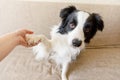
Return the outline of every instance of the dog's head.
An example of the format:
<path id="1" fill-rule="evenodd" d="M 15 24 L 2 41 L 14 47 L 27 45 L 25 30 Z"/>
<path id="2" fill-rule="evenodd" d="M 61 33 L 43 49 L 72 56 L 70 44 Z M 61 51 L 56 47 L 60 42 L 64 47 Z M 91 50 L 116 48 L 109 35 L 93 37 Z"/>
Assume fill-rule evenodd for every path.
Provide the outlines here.
<path id="1" fill-rule="evenodd" d="M 58 32 L 63 35 L 67 35 L 66 34 L 70 37 L 68 37 L 68 42 L 74 46 L 75 47 L 79 47 L 83 45 L 85 44 L 83 43 L 89 43 L 90 41 L 95 35 L 98 30 L 102 31 L 104 27 L 104 25 L 103 20 L 102 20 L 100 15 L 96 13 L 90 13 L 83 11 L 77 10 L 74 6 L 71 6 L 67 7 L 61 10 L 60 15 L 60 16 L 62 20 L 60 25 L 59 30 Z"/>

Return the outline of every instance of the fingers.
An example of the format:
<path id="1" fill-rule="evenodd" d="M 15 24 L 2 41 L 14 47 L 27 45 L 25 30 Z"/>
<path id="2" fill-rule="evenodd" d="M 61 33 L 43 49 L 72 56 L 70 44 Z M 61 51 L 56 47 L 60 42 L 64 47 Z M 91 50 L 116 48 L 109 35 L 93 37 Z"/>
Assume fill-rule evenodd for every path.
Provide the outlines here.
<path id="1" fill-rule="evenodd" d="M 20 45 L 27 47 L 32 47 L 36 45 L 40 42 L 41 42 L 41 40 L 39 41 L 34 42 L 29 44 L 28 43 L 29 40 L 26 40 L 30 38 L 27 37 L 26 39 L 27 34 L 33 34 L 33 31 L 25 29 L 22 29 L 17 31 L 18 35 L 20 38 Z"/>
<path id="2" fill-rule="evenodd" d="M 27 41 L 22 38 L 20 42 L 21 45 L 27 47 L 32 47 L 37 45 L 40 41 L 39 41 L 36 43 L 34 43 L 28 44 Z"/>
<path id="3" fill-rule="evenodd" d="M 25 30 L 25 34 L 33 34 L 34 32 L 30 30 L 25 29 L 24 32 Z"/>
<path id="4" fill-rule="evenodd" d="M 27 39 L 22 38 L 21 41 L 21 45 L 22 45 L 26 47 L 31 47 L 35 46 L 41 42 L 41 40 L 35 41 L 30 41 L 29 38 Z"/>
<path id="5" fill-rule="evenodd" d="M 21 36 L 25 39 L 27 38 L 25 36 L 28 34 L 33 34 L 33 31 L 25 29 L 22 29 L 21 31 L 21 35 L 19 36 Z"/>
<path id="6" fill-rule="evenodd" d="M 16 31 L 18 36 L 25 36 L 27 34 L 33 34 L 33 31 L 25 29 L 21 29 Z"/>

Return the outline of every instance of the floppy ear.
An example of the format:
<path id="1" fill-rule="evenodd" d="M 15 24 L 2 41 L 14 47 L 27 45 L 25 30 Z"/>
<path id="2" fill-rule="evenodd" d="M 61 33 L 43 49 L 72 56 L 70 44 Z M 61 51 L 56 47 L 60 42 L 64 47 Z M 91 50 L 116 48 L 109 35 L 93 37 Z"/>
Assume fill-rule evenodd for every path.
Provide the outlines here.
<path id="1" fill-rule="evenodd" d="M 104 23 L 100 15 L 96 13 L 92 13 L 91 15 L 90 13 L 89 19 L 88 17 L 86 24 L 88 25 L 85 25 L 89 28 L 90 28 L 89 32 L 84 32 L 85 34 L 85 38 L 86 36 L 85 41 L 87 43 L 91 42 L 90 41 L 95 35 L 97 31 L 98 30 L 102 31 L 104 27 Z"/>
<path id="2" fill-rule="evenodd" d="M 75 6 L 69 6 L 67 7 L 62 9 L 60 13 L 60 17 L 63 19 L 66 19 L 68 16 L 70 14 L 76 10 Z"/>
<path id="3" fill-rule="evenodd" d="M 102 31 L 104 27 L 104 23 L 100 15 L 96 13 L 92 13 L 91 16 L 93 16 L 94 20 L 94 24 L 95 24 L 98 30 Z"/>

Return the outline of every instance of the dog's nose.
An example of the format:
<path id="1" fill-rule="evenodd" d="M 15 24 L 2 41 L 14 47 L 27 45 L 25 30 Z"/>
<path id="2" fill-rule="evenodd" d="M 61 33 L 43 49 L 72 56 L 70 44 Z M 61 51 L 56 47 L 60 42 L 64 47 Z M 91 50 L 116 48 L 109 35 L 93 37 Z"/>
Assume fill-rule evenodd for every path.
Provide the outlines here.
<path id="1" fill-rule="evenodd" d="M 72 46 L 79 47 L 82 43 L 82 41 L 77 39 L 73 39 L 72 44 L 74 45 Z"/>

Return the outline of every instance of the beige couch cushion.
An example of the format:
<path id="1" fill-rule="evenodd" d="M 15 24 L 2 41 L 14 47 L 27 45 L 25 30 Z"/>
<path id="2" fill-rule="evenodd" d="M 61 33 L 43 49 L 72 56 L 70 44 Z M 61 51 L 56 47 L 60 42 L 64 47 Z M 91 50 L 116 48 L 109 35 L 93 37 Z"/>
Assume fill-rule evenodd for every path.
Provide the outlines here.
<path id="1" fill-rule="evenodd" d="M 69 5 L 75 5 L 78 9 L 87 11 L 92 13 L 93 12 L 99 13 L 103 18 L 105 25 L 103 32 L 98 32 L 94 39 L 91 42 L 87 47 L 87 49 L 83 51 L 76 61 L 72 63 L 69 70 L 68 75 L 69 80 L 119 80 L 120 78 L 120 26 L 120 6 L 118 5 L 94 5 L 82 4 L 62 3 L 57 3 L 37 2 L 7 2 L 2 4 L 4 4 L 5 5 L 1 5 L 1 15 L 0 13 L 1 19 L 0 18 L 1 23 L 0 26 L 2 26 L 0 30 L 0 34 L 2 35 L 7 32 L 14 31 L 15 29 L 22 28 L 28 28 L 33 30 L 37 34 L 41 34 L 41 33 L 47 36 L 48 37 L 50 37 L 49 33 L 52 26 L 58 24 L 60 19 L 59 16 L 60 9 L 65 7 Z M 60 71 L 59 67 L 56 67 L 56 65 L 49 62 L 39 62 L 34 60 L 34 56 L 33 56 L 31 48 L 29 49 L 21 47 L 17 47 L 8 57 L 1 62 L 0 63 L 0 80 L 61 80 L 60 75 Z"/>

